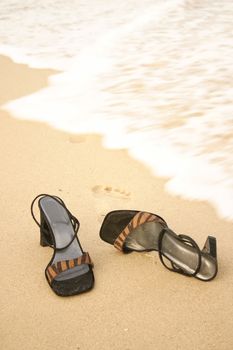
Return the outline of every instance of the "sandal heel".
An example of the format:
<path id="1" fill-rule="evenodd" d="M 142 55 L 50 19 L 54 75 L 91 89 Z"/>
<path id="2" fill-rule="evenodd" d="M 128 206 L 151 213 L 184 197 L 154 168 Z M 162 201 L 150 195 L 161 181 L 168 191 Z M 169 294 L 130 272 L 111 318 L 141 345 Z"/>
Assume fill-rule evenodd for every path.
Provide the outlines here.
<path id="1" fill-rule="evenodd" d="M 208 236 L 204 246 L 202 250 L 202 252 L 209 254 L 211 256 L 216 259 L 217 257 L 217 243 L 216 238 L 212 236 Z"/>
<path id="2" fill-rule="evenodd" d="M 46 222 L 42 213 L 41 214 L 41 218 L 40 235 L 40 245 L 43 247 L 47 246 L 51 246 L 53 242 L 52 241 L 52 237 L 50 233 L 49 228 Z"/>

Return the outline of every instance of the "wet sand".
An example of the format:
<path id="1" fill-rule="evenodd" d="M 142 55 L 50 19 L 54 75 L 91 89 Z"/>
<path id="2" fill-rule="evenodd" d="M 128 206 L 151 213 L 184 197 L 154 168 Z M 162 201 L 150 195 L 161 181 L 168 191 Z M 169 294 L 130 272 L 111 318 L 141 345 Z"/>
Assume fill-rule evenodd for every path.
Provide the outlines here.
<path id="1" fill-rule="evenodd" d="M 100 135 L 73 135 L 56 130 L 42 123 L 17 120 L 0 109 L 1 146 L 0 151 L 1 164 L 0 168 L 1 252 L 1 263 L 0 320 L 1 348 L 5 350 L 14 350 L 21 347 L 25 350 L 45 350 L 49 349 L 82 350 L 103 349 L 122 350 L 149 349 L 229 350 L 233 349 L 233 271 L 232 267 L 233 251 L 232 239 L 233 231 L 232 223 L 220 219 L 212 207 L 204 202 L 188 201 L 171 195 L 164 191 L 165 179 L 155 178 L 149 169 L 129 157 L 126 150 L 110 150 L 102 148 Z M 216 236 L 218 243 L 219 274 L 213 281 L 206 283 L 170 272 L 160 264 L 157 253 L 149 253 L 124 255 L 99 239 L 99 229 L 105 215 L 113 209 L 135 209 L 153 212 L 163 217 L 175 232 L 190 235 L 202 247 L 208 235 Z M 56 296 L 49 287 L 44 276 L 44 271 L 53 251 L 39 246 L 39 231 L 30 214 L 30 205 L 33 198 L 42 192 L 60 196 L 80 222 L 79 238 L 85 251 L 89 252 L 94 262 L 95 286 L 92 291 L 78 296 L 63 298 Z M 15 64 L 7 58 L 0 56 L 1 85 L 0 100 L 1 104 L 34 91 L 45 86 L 52 71 L 31 69 L 24 65 Z"/>

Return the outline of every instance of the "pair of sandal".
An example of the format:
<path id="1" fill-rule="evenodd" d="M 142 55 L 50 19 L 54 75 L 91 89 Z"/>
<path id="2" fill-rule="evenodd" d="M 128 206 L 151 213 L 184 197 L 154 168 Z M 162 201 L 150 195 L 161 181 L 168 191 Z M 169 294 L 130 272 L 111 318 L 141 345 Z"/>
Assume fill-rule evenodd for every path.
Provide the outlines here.
<path id="1" fill-rule="evenodd" d="M 107 214 L 102 224 L 100 231 L 100 238 L 124 253 L 150 251 L 158 251 L 159 257 L 163 265 L 170 270 L 187 276 L 191 276 L 203 281 L 210 281 L 217 275 L 217 268 L 216 239 L 209 235 L 201 252 L 195 241 L 187 235 L 178 235 L 171 230 L 163 218 L 157 215 L 146 212 L 142 212 L 134 210 L 116 210 Z M 94 284 L 93 264 L 88 253 L 83 251 L 77 235 L 80 224 L 76 217 L 70 212 L 61 198 L 52 195 L 42 194 L 34 198 L 31 207 L 32 216 L 40 229 L 40 242 L 41 246 L 51 246 L 54 250 L 53 255 L 45 270 L 45 276 L 50 286 L 55 293 L 60 296 L 67 296 L 79 294 L 87 291 L 93 288 Z M 36 218 L 33 211 L 34 205 L 37 200 L 40 213 L 40 223 Z M 170 266 L 166 265 L 164 258 L 170 261 Z"/>

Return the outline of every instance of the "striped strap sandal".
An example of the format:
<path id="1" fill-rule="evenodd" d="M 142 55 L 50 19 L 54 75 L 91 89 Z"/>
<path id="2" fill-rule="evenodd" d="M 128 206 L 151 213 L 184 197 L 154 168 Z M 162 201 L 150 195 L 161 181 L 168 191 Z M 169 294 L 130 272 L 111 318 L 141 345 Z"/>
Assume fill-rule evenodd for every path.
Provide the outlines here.
<path id="1" fill-rule="evenodd" d="M 46 194 L 40 194 L 32 201 L 31 208 L 31 213 L 34 220 L 40 228 L 40 242 L 41 246 L 48 246 L 53 248 L 54 252 L 52 257 L 45 270 L 45 276 L 50 286 L 55 293 L 60 296 L 69 296 L 79 294 L 87 291 L 93 288 L 94 285 L 93 264 L 88 253 L 84 252 L 78 239 L 77 234 L 80 225 L 78 220 L 71 213 L 67 208 L 64 202 L 59 197 Z M 40 223 L 36 218 L 34 212 L 34 205 L 37 200 L 40 213 Z"/>
<path id="2" fill-rule="evenodd" d="M 209 235 L 201 252 L 196 242 L 190 237 L 185 235 L 178 235 L 171 230 L 163 218 L 155 214 L 131 210 L 117 210 L 108 213 L 103 222 L 100 231 L 100 238 L 107 243 L 114 245 L 115 248 L 124 253 L 150 251 L 158 251 L 159 257 L 162 264 L 169 270 L 204 281 L 211 281 L 217 274 L 217 258 L 216 239 Z"/>

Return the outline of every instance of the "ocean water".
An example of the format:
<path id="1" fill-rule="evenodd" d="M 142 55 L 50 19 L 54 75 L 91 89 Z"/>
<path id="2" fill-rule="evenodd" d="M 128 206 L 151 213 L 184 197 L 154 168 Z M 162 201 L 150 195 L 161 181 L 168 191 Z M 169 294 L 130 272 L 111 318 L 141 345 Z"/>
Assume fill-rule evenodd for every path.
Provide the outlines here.
<path id="1" fill-rule="evenodd" d="M 49 0 L 0 0 L 0 53 L 7 55 L 16 61 L 26 63 L 33 67 L 55 68 L 62 72 L 50 78 L 49 87 L 29 96 L 8 103 L 3 107 L 18 118 L 44 121 L 56 128 L 73 133 L 98 133 L 103 135 L 103 146 L 111 148 L 127 148 L 131 156 L 139 160 L 151 169 L 155 175 L 167 177 L 166 189 L 172 193 L 187 198 L 208 201 L 214 206 L 219 216 L 232 220 L 233 216 L 233 17 L 233 0 L 117 0 L 88 0 L 53 1 Z"/>

